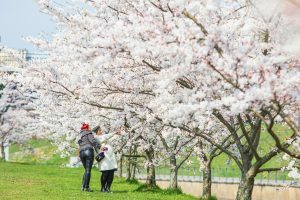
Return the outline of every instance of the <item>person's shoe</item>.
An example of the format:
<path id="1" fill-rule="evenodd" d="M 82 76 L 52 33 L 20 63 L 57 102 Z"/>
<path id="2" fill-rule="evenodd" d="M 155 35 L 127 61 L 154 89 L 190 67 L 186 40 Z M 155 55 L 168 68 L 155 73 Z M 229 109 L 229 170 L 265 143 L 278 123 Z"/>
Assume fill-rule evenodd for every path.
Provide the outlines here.
<path id="1" fill-rule="evenodd" d="M 85 191 L 88 192 L 93 192 L 93 190 L 89 188 L 85 188 Z"/>
<path id="2" fill-rule="evenodd" d="M 104 190 L 108 193 L 112 193 L 110 189 L 110 187 L 108 187 Z"/>
<path id="3" fill-rule="evenodd" d="M 106 192 L 106 190 L 103 186 L 100 191 L 102 192 Z"/>

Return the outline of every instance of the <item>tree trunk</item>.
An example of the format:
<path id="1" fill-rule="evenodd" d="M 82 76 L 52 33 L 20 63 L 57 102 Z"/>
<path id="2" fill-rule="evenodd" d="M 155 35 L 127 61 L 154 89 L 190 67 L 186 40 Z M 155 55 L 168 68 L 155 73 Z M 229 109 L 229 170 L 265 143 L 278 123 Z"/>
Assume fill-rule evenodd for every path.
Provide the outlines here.
<path id="1" fill-rule="evenodd" d="M 118 177 L 122 177 L 122 169 L 123 165 L 122 167 L 123 162 L 122 164 L 123 160 L 123 156 L 121 156 L 120 160 L 118 162 Z"/>
<path id="2" fill-rule="evenodd" d="M 132 174 L 131 172 L 132 176 L 133 181 L 134 180 L 136 175 L 137 163 L 137 157 L 134 157 L 132 160 Z M 137 146 L 134 146 L 134 155 L 137 155 Z"/>
<path id="3" fill-rule="evenodd" d="M 131 166 L 130 159 L 128 156 L 126 159 L 126 180 L 130 180 L 131 178 Z"/>
<path id="4" fill-rule="evenodd" d="M 132 176 L 131 171 L 131 165 L 132 167 L 131 161 L 131 157 L 127 157 L 126 160 L 126 180 L 131 180 L 132 177 L 130 176 Z M 132 145 L 129 150 L 129 156 L 133 155 L 132 154 Z"/>
<path id="5" fill-rule="evenodd" d="M 151 149 L 146 151 L 147 163 L 148 161 L 147 166 L 147 173 L 146 186 L 153 188 L 156 187 L 155 171 L 155 167 L 153 163 L 154 153 L 155 152 Z"/>
<path id="6" fill-rule="evenodd" d="M 178 170 L 176 162 L 176 157 L 173 153 L 170 158 L 170 180 L 169 187 L 172 189 L 177 189 L 178 187 Z"/>
<path id="7" fill-rule="evenodd" d="M 206 161 L 208 162 L 204 162 L 203 177 L 203 186 L 202 195 L 204 199 L 209 199 L 207 198 L 211 197 L 211 186 L 212 182 L 211 177 L 211 161 Z"/>
<path id="8" fill-rule="evenodd" d="M 236 200 L 251 200 L 252 198 L 252 194 L 254 183 L 254 177 L 256 176 L 250 176 L 246 173 L 242 173 L 242 177 L 238 188 L 237 197 L 236 195 Z"/>
<path id="9" fill-rule="evenodd" d="M 1 156 L 3 161 L 6 161 L 5 155 L 5 151 L 4 142 L 2 142 L 1 145 Z"/>
<path id="10" fill-rule="evenodd" d="M 136 161 L 134 161 L 135 163 L 133 163 L 132 168 L 132 179 L 135 179 L 136 174 Z"/>

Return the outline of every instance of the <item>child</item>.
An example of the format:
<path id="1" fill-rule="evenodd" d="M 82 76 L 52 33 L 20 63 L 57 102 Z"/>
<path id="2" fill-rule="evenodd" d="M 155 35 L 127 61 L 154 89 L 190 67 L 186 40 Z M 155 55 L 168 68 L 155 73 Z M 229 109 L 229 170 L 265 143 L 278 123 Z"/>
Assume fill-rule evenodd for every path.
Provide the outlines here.
<path id="1" fill-rule="evenodd" d="M 121 129 L 119 130 L 115 133 L 110 133 L 104 134 L 104 132 L 100 129 L 99 125 L 92 130 L 96 133 L 96 134 L 95 138 L 101 143 L 103 148 L 102 148 L 101 152 L 96 156 L 100 158 L 99 159 L 98 166 L 99 164 L 99 169 L 102 173 L 101 178 L 101 192 L 110 192 L 110 189 L 113 181 L 114 175 L 114 173 L 117 169 L 117 162 L 114 151 L 113 147 L 110 143 L 109 140 L 113 140 L 115 135 L 115 134 L 120 135 Z"/>

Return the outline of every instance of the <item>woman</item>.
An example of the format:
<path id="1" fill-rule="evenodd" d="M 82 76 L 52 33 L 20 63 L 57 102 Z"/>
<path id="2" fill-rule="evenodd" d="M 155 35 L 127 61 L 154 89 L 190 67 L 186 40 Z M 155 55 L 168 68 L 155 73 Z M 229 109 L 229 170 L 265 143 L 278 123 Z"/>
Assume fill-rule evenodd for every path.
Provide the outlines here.
<path id="1" fill-rule="evenodd" d="M 93 192 L 92 191 L 89 186 L 91 174 L 91 170 L 93 165 L 94 157 L 94 148 L 97 153 L 98 153 L 98 151 L 101 146 L 99 142 L 95 139 L 91 130 L 88 124 L 84 123 L 81 128 L 80 135 L 81 133 L 81 137 L 78 142 L 78 143 L 80 147 L 79 151 L 79 155 L 82 163 L 85 169 L 85 172 L 83 176 L 82 183 L 82 191 L 91 192 Z"/>
<path id="2" fill-rule="evenodd" d="M 104 134 L 102 130 L 101 130 L 99 125 L 92 130 L 96 133 L 95 139 L 96 138 L 102 145 L 101 151 L 104 153 L 104 158 L 98 163 L 99 169 L 102 173 L 100 181 L 101 183 L 101 192 L 111 192 L 110 189 L 113 181 L 114 175 L 114 173 L 117 169 L 117 162 L 113 147 L 110 143 L 109 141 L 115 134 L 113 133 Z M 115 133 L 119 135 L 121 130 L 120 130 L 119 130 Z"/>

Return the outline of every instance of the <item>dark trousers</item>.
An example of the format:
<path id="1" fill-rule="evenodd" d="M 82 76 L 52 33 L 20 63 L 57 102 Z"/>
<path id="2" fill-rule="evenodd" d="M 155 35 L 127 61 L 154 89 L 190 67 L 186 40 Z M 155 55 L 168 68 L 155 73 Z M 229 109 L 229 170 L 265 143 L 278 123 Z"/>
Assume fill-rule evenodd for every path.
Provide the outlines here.
<path id="1" fill-rule="evenodd" d="M 109 190 L 109 192 L 114 178 L 114 173 L 116 170 L 114 169 L 112 170 L 110 170 L 102 171 L 101 180 L 101 189 Z"/>
<path id="2" fill-rule="evenodd" d="M 87 148 L 89 149 L 81 150 L 80 153 L 80 158 L 83 165 L 85 169 L 85 172 L 83 176 L 82 183 L 82 189 L 90 188 L 89 187 L 89 186 L 91 175 L 91 170 L 93 165 L 94 157 L 94 150 L 91 148 Z"/>

